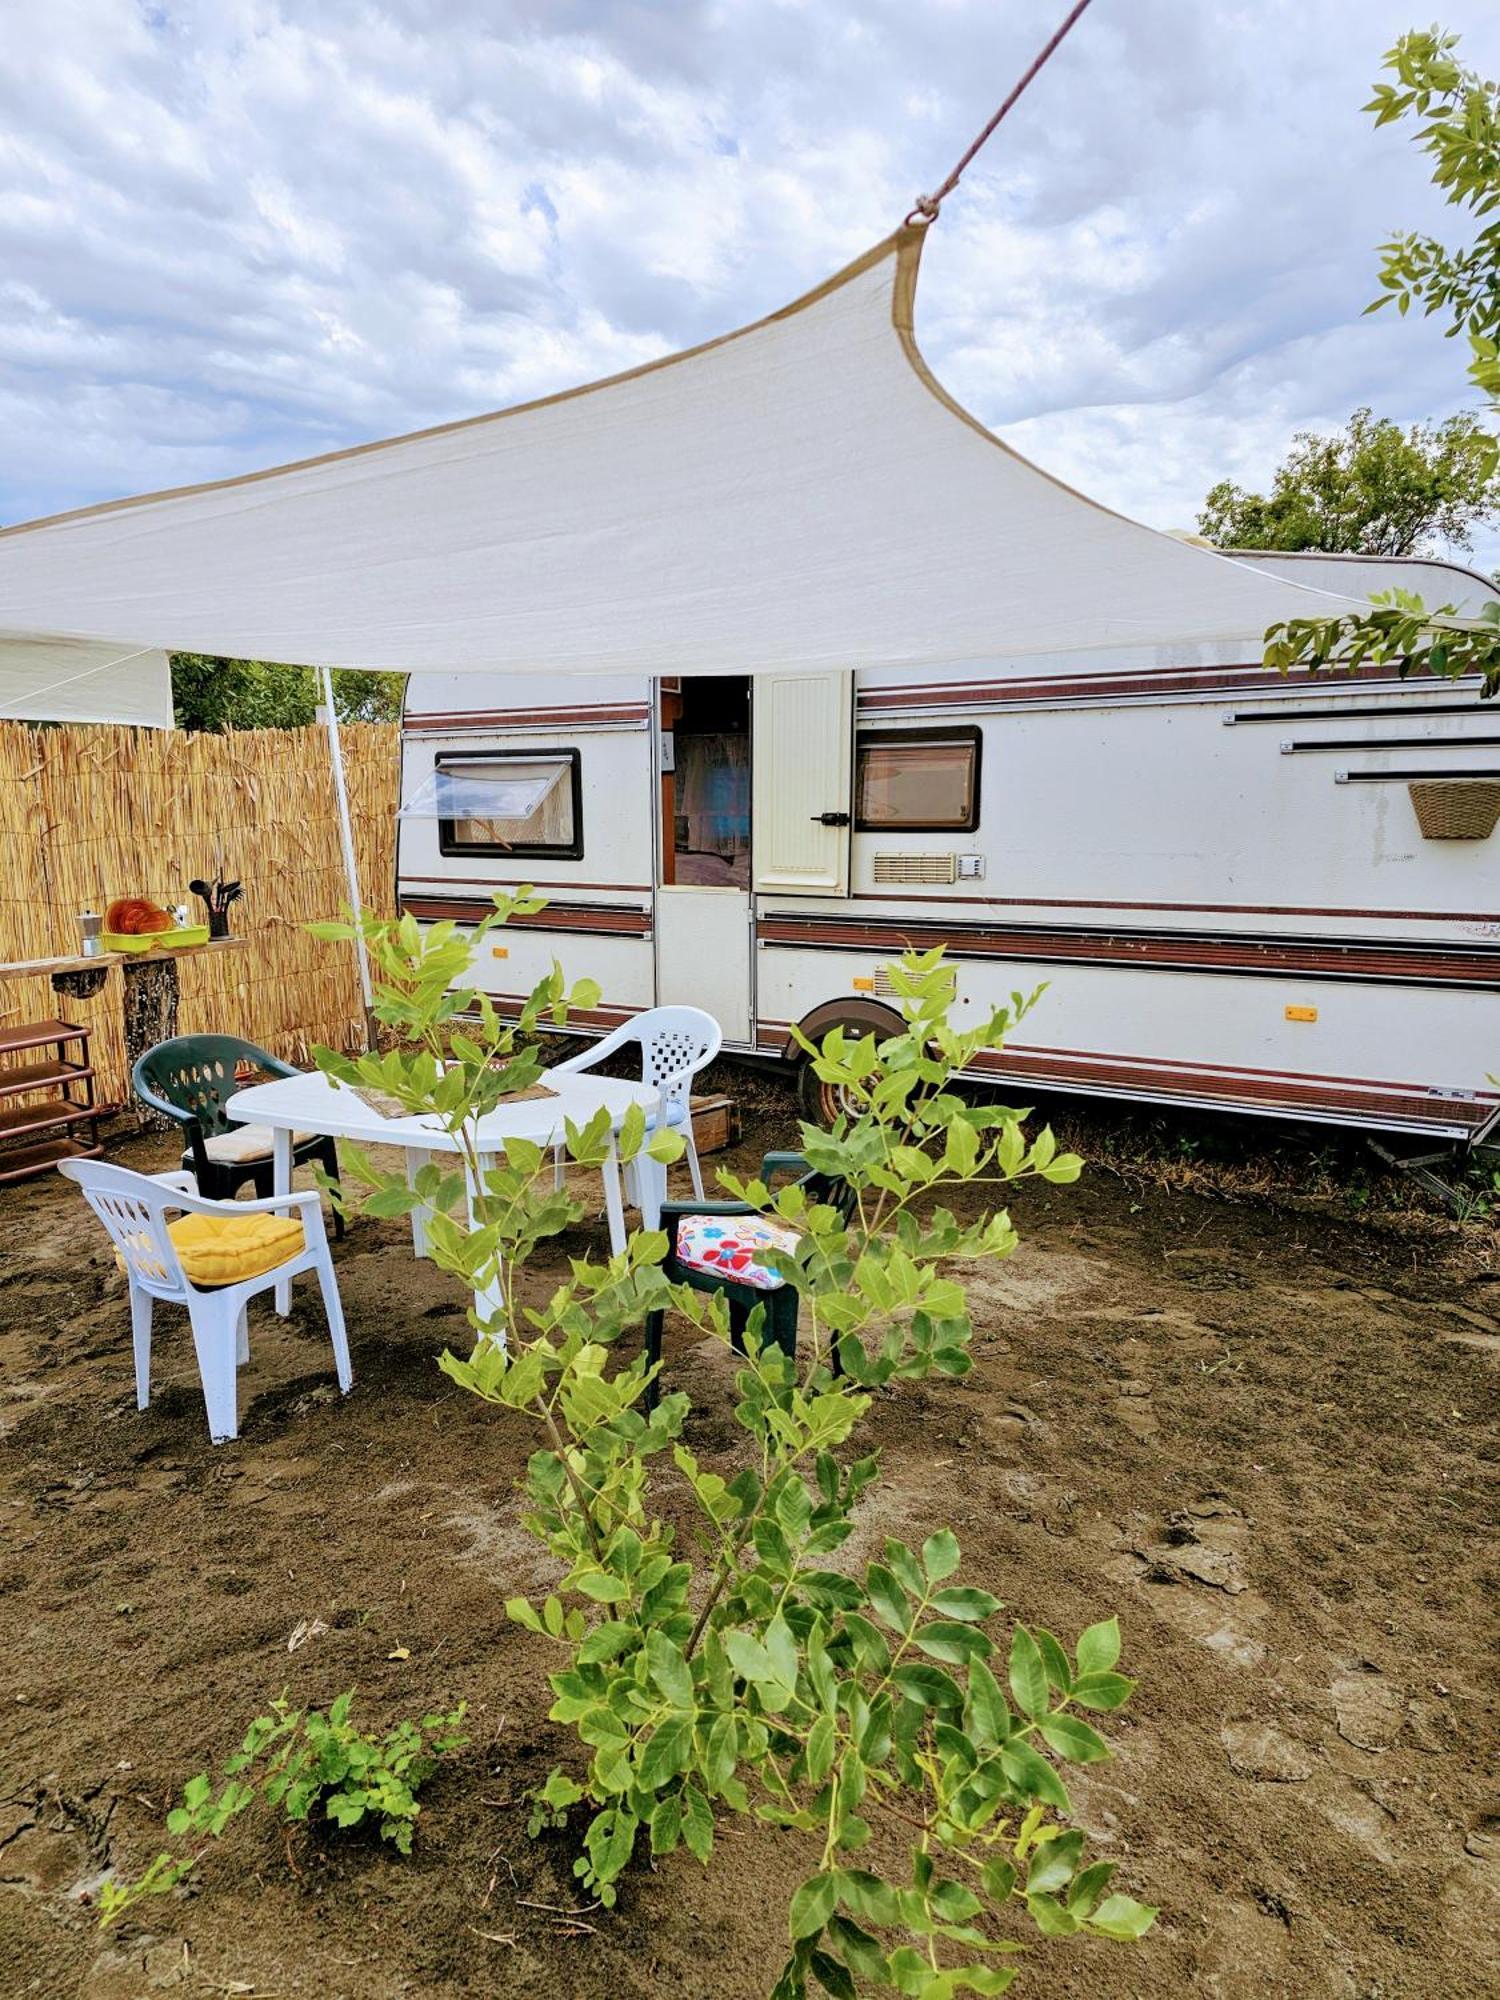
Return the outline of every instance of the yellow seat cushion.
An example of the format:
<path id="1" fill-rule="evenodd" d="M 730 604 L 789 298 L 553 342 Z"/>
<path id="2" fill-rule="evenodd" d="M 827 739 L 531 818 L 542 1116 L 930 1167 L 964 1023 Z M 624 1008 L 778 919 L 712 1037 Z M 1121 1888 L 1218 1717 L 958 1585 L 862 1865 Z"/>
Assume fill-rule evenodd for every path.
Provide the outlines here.
<path id="1" fill-rule="evenodd" d="M 305 1232 L 300 1219 L 265 1213 L 240 1215 L 209 1215 L 189 1213 L 168 1224 L 168 1233 L 188 1281 L 199 1288 L 231 1285 L 264 1274 L 304 1252 Z M 133 1261 L 142 1276 L 164 1279 L 167 1274 L 159 1269 L 149 1239 L 143 1237 Z M 126 1271 L 125 1256 L 117 1249 L 116 1262 Z"/>

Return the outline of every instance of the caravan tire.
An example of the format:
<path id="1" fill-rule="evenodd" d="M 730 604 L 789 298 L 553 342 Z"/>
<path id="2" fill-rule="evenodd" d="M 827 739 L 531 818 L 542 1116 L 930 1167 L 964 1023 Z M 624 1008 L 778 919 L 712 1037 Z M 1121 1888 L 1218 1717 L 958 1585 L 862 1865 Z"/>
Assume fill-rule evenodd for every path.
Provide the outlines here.
<path id="1" fill-rule="evenodd" d="M 804 1058 L 800 1063 L 797 1074 L 798 1093 L 800 1106 L 808 1120 L 826 1129 L 832 1127 L 839 1113 L 843 1109 L 842 1094 L 836 1086 L 828 1084 L 817 1076 L 810 1060 Z"/>
<path id="2" fill-rule="evenodd" d="M 895 1010 L 873 1002 L 839 1000 L 813 1009 L 800 1023 L 801 1032 L 816 1043 L 837 1026 L 851 1036 L 862 1037 L 873 1033 L 881 1039 L 903 1032 L 903 1022 Z M 819 1079 L 810 1060 L 803 1056 L 796 1042 L 789 1044 L 788 1054 L 798 1061 L 797 1081 L 800 1106 L 810 1121 L 830 1128 L 844 1107 L 840 1089 Z"/>

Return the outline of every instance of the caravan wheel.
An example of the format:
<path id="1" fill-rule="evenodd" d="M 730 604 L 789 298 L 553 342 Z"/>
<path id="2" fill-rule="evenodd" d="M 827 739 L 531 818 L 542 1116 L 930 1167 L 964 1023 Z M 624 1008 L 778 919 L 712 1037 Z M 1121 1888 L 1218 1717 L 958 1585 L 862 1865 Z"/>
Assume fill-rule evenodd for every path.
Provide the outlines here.
<path id="1" fill-rule="evenodd" d="M 833 1001 L 816 1008 L 799 1023 L 803 1034 L 817 1043 L 835 1027 L 842 1027 L 849 1036 L 862 1037 L 872 1033 L 883 1039 L 902 1032 L 903 1022 L 894 1010 L 870 1001 Z M 853 1107 L 847 1106 L 842 1089 L 818 1078 L 809 1059 L 802 1055 L 794 1042 L 788 1052 L 799 1057 L 797 1076 L 799 1100 L 804 1113 L 811 1121 L 830 1128 L 840 1113 Z"/>
<path id="2" fill-rule="evenodd" d="M 806 1118 L 825 1128 L 831 1128 L 840 1112 L 854 1108 L 845 1102 L 845 1094 L 841 1087 L 826 1082 L 817 1076 L 810 1060 L 804 1058 L 799 1066 L 797 1079 L 799 1101 Z"/>

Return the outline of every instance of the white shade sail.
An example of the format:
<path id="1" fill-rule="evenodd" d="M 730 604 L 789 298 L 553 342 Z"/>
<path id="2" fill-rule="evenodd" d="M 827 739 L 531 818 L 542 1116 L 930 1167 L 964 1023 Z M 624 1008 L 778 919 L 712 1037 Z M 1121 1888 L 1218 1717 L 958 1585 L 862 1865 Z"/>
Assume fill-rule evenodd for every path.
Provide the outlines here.
<path id="1" fill-rule="evenodd" d="M 237 479 L 109 504 L 0 532 L 0 638 L 43 634 L 302 664 L 468 672 L 697 674 L 851 666 L 894 669 L 1018 658 L 1066 661 L 1102 648 L 1182 661 L 1185 649 L 1240 647 L 1276 620 L 1345 603 L 1157 533 L 1093 503 L 1010 451 L 951 400 L 927 371 L 911 334 L 922 229 L 906 226 L 797 303 L 742 331 L 620 377 L 527 406 Z"/>
<path id="2" fill-rule="evenodd" d="M 174 721 L 169 661 L 163 650 L 133 649 L 125 643 L 95 644 L 56 639 L 21 639 L 0 645 L 0 718 L 13 720 L 115 722 L 170 728 Z"/>

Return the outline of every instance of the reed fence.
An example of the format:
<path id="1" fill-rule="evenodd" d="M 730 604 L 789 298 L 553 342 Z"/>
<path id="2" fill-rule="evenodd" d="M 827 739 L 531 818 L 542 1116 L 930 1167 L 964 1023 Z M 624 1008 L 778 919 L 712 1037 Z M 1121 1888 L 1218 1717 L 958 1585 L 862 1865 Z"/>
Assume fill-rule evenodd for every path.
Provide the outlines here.
<path id="1" fill-rule="evenodd" d="M 347 902 L 327 738 L 321 727 L 199 735 L 110 725 L 43 727 L 0 721 L 0 961 L 13 962 L 77 953 L 79 911 L 104 909 L 116 895 L 147 894 L 168 907 L 184 900 L 202 915 L 186 884 L 220 873 L 245 885 L 229 919 L 245 950 L 185 955 L 180 964 L 180 1031 L 238 1033 L 293 1062 L 304 1063 L 313 1042 L 353 1047 L 363 1030 L 353 951 L 308 937 L 305 922 L 341 914 Z M 341 729 L 361 891 L 369 909 L 388 913 L 394 901 L 394 840 L 399 776 L 398 731 L 393 724 L 355 724 Z M 118 1105 L 130 1099 L 118 974 L 93 1001 L 60 1000 L 45 977 L 0 982 L 0 1026 L 58 1015 L 91 1028 L 99 1098 Z"/>

